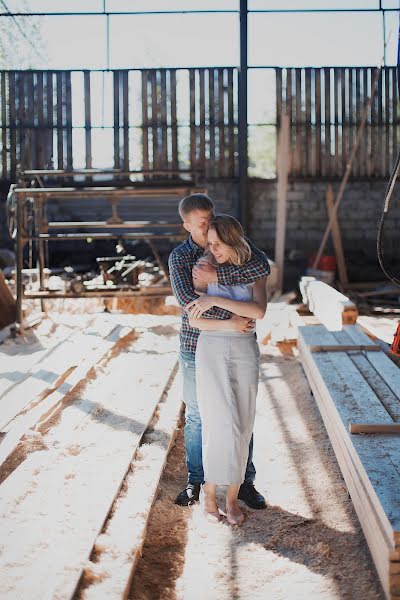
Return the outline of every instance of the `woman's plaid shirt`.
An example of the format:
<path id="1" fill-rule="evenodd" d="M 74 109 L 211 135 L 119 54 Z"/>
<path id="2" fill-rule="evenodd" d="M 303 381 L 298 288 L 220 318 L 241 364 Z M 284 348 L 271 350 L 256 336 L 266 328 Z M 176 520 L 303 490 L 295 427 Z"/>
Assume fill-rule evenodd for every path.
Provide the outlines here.
<path id="1" fill-rule="evenodd" d="M 172 288 L 179 304 L 182 308 L 199 296 L 194 292 L 192 277 L 192 269 L 195 264 L 203 255 L 203 250 L 195 244 L 190 235 L 187 240 L 173 250 L 169 257 L 169 270 Z M 258 249 L 247 239 L 252 251 L 252 258 L 244 266 L 228 265 L 220 265 L 217 270 L 219 284 L 231 286 L 252 283 L 261 278 L 269 275 L 270 267 L 266 255 Z M 180 332 L 180 342 L 181 350 L 195 353 L 200 330 L 189 326 L 188 312 L 182 311 L 182 324 Z M 213 308 L 203 313 L 202 318 L 219 319 L 229 319 L 233 313 L 217 307 Z"/>

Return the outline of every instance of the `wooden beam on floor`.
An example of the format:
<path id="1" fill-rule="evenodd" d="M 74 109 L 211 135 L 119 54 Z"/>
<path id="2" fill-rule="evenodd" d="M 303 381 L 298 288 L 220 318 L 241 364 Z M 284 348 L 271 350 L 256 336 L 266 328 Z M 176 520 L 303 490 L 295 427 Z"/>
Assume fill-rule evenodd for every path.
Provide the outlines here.
<path id="1" fill-rule="evenodd" d="M 326 191 L 326 202 L 329 219 L 332 219 L 332 239 L 336 257 L 339 280 L 342 285 L 348 285 L 348 280 L 347 269 L 343 249 L 340 230 L 337 215 L 334 211 L 334 197 L 332 185 L 328 183 Z"/>
<path id="2" fill-rule="evenodd" d="M 381 433 L 400 434 L 400 423 L 393 423 L 389 424 L 375 423 L 371 424 L 361 423 L 355 423 L 349 422 L 349 429 L 350 433 L 355 434 L 372 434 Z"/>
<path id="3" fill-rule="evenodd" d="M 300 283 L 300 288 L 302 295 L 304 304 L 308 306 L 310 311 L 330 330 L 341 330 L 343 326 L 356 323 L 358 315 L 357 306 L 347 297 L 329 285 L 312 277 L 302 277 Z"/>
<path id="4" fill-rule="evenodd" d="M 72 401 L 61 407 L 56 415 L 50 413 L 37 429 L 43 448 L 32 453 L 3 481 L 0 502 L 0 535 L 3 542 L 2 591 L 4 599 L 29 596 L 38 598 L 53 597 L 72 598 L 94 546 L 120 490 L 142 437 L 153 418 L 176 363 L 176 330 L 171 327 L 173 335 L 167 336 L 162 332 L 143 330 L 138 338 L 98 369 L 92 383 L 77 393 Z M 25 540 L 21 556 L 21 538 Z"/>
<path id="5" fill-rule="evenodd" d="M 345 341 L 351 337 L 347 330 L 353 333 L 352 340 L 356 342 L 361 340 L 367 345 L 364 335 L 360 337 L 355 326 L 346 327 L 346 331 L 331 333 L 323 326 L 299 327 L 298 346 L 303 366 L 320 411 L 366 538 L 387 598 L 392 597 L 397 584 L 390 572 L 390 566 L 395 558 L 400 534 L 400 498 L 398 492 L 400 488 L 400 442 L 398 438 L 379 433 L 372 436 L 354 436 L 349 432 L 348 423 L 360 423 L 369 425 L 382 424 L 390 428 L 395 425 L 382 400 L 376 394 L 381 389 L 375 382 L 380 373 L 376 370 L 373 390 L 353 360 L 359 355 L 350 352 L 310 353 L 310 347 L 317 345 L 327 345 Z M 361 357 L 366 361 L 381 355 L 388 360 L 384 353 L 370 353 L 364 352 Z M 397 376 L 397 389 L 400 389 L 400 375 L 398 371 Z M 394 403 L 398 400 L 392 396 L 390 400 Z"/>
<path id="6" fill-rule="evenodd" d="M 159 417 L 155 425 L 151 427 L 150 433 L 146 433 L 140 446 L 140 461 L 134 460 L 124 483 L 124 492 L 116 501 L 110 518 L 105 525 L 104 530 L 97 538 L 94 545 L 95 560 L 89 562 L 84 571 L 82 586 L 79 596 L 81 600 L 93 600 L 105 598 L 118 600 L 129 597 L 129 592 L 145 539 L 150 512 L 156 498 L 158 486 L 166 464 L 167 458 L 176 437 L 183 409 L 181 388 L 182 384 L 180 376 L 175 370 L 171 386 L 167 393 L 164 401 L 160 406 Z"/>

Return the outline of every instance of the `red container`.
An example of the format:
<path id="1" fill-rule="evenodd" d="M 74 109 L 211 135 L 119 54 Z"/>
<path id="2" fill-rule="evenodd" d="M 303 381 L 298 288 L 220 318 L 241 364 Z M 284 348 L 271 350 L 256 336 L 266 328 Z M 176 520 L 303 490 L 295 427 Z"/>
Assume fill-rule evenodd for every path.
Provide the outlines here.
<path id="1" fill-rule="evenodd" d="M 316 256 L 316 254 L 310 256 L 309 261 L 309 267 L 317 269 L 323 271 L 327 271 L 336 272 L 336 258 L 333 256 L 321 256 L 321 257 L 317 265 L 313 267 Z"/>

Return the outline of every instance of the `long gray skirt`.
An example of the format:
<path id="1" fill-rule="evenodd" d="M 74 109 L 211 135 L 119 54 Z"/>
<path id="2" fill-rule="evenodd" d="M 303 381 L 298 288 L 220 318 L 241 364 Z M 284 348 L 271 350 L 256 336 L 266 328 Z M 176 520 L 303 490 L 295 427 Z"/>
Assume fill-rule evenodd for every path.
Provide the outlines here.
<path id="1" fill-rule="evenodd" d="M 254 425 L 259 374 L 259 349 L 254 333 L 226 332 L 207 332 L 200 333 L 196 353 L 196 380 L 197 396 L 202 425 L 202 456 L 205 482 L 221 485 L 231 485 L 243 483 L 248 457 L 249 445 Z"/>

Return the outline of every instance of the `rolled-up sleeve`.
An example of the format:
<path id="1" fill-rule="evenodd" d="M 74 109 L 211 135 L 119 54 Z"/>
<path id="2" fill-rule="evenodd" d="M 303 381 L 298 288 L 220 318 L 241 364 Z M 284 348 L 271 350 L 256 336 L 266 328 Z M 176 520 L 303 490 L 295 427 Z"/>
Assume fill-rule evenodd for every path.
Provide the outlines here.
<path id="1" fill-rule="evenodd" d="M 217 269 L 218 280 L 218 284 L 232 286 L 253 283 L 262 278 L 267 277 L 270 273 L 270 266 L 266 254 L 255 246 L 250 240 L 246 240 L 251 248 L 251 257 L 249 261 L 242 266 L 230 265 L 223 265 Z"/>
<path id="2" fill-rule="evenodd" d="M 197 299 L 199 297 L 194 290 L 193 286 L 191 265 L 187 260 L 185 256 L 173 251 L 169 257 L 168 265 L 172 289 L 179 305 L 183 308 L 190 302 Z M 232 313 L 221 309 L 212 308 L 202 314 L 202 318 L 230 318 Z"/>

